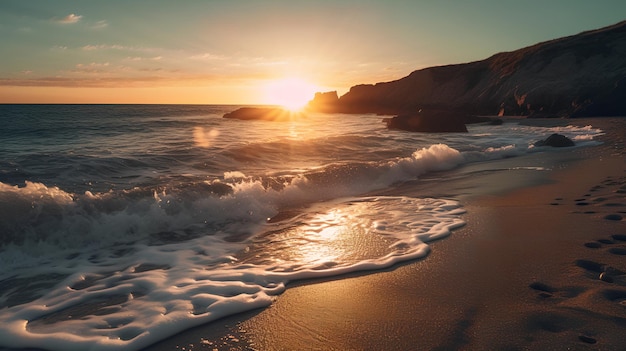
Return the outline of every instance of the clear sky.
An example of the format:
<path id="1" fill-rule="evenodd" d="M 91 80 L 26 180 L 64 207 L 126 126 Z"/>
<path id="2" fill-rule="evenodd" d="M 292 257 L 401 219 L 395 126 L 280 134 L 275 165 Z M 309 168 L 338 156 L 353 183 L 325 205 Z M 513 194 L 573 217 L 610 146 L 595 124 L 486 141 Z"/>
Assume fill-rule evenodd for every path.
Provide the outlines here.
<path id="1" fill-rule="evenodd" d="M 158 0 L 113 0 L 99 1 L 77 0 L 0 0 L 0 102 L 51 103 L 198 103 L 202 104 L 273 103 L 267 95 L 268 86 L 282 78 L 295 78 L 309 82 L 321 90 L 338 90 L 342 95 L 353 85 L 399 79 L 417 69 L 431 66 L 480 60 L 498 52 L 513 50 L 539 42 L 606 26 L 626 19 L 626 0 L 475 0 L 471 1 L 433 0 L 319 0 L 315 1 L 283 0 L 192 0 L 180 1 Z"/>

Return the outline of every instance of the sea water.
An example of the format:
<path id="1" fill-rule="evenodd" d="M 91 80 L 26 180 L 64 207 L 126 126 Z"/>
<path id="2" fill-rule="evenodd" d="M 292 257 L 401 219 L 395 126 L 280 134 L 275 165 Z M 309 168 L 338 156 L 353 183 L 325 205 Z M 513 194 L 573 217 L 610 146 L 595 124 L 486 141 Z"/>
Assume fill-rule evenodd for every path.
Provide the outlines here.
<path id="1" fill-rule="evenodd" d="M 181 331 L 235 313 L 270 305 L 291 281 L 385 268 L 400 262 L 426 257 L 429 242 L 447 236 L 452 229 L 463 226 L 463 205 L 453 199 L 394 196 L 371 196 L 366 194 L 417 179 L 429 172 L 450 170 L 470 163 L 552 150 L 532 147 L 534 142 L 556 131 L 575 140 L 579 146 L 594 145 L 601 131 L 590 127 L 541 128 L 522 125 L 513 120 L 500 126 L 470 125 L 468 133 L 427 134 L 388 130 L 377 115 L 309 114 L 286 122 L 244 121 L 221 118 L 239 106 L 145 105 L 0 105 L 0 346 L 11 348 L 39 348 L 49 350 L 137 350 Z"/>

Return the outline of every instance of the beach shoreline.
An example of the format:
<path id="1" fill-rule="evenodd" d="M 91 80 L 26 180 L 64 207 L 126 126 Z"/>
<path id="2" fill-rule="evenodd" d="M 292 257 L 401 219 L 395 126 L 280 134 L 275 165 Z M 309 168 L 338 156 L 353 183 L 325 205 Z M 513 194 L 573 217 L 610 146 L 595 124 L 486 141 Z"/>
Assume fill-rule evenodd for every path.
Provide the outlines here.
<path id="1" fill-rule="evenodd" d="M 384 271 L 370 272 L 316 281 L 295 282 L 267 308 L 233 316 L 184 332 L 150 347 L 145 350 L 283 350 L 306 349 L 335 350 L 527 349 L 532 350 L 563 349 L 618 349 L 626 343 L 626 275 L 622 274 L 626 269 L 626 165 L 624 161 L 624 140 L 626 121 L 623 117 L 594 119 L 542 120 L 527 123 L 591 125 L 605 131 L 602 145 L 544 154 L 540 152 L 518 158 L 464 166 L 450 188 L 437 187 L 436 174 L 379 194 L 425 197 L 453 195 L 461 201 L 467 213 L 463 217 L 467 224 L 445 239 L 430 244 L 432 252 L 424 259 L 399 265 Z M 507 168 L 509 164 L 524 165 L 517 168 Z"/>

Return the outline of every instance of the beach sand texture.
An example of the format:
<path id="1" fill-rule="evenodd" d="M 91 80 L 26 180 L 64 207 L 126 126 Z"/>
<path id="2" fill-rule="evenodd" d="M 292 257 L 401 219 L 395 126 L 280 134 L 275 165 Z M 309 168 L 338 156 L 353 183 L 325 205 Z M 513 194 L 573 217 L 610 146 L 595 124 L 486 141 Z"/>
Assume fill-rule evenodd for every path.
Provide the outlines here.
<path id="1" fill-rule="evenodd" d="M 507 168 L 508 159 L 465 167 L 457 182 L 447 189 L 437 188 L 436 174 L 413 184 L 409 183 L 394 190 L 396 195 L 417 196 L 450 194 L 461 200 L 467 212 L 462 218 L 468 223 L 448 238 L 432 243 L 432 251 L 426 259 L 399 265 L 387 270 L 317 281 L 296 282 L 268 308 L 234 316 L 190 330 L 152 346 L 148 350 L 502 350 L 626 350 L 626 166 L 624 149 L 626 134 L 626 118 L 602 118 L 598 119 L 537 122 L 542 123 L 590 124 L 606 131 L 601 146 L 569 150 L 549 154 L 537 153 L 515 160 L 516 164 L 545 168 L 543 172 Z M 480 172 L 491 167 L 504 170 L 500 172 Z"/>

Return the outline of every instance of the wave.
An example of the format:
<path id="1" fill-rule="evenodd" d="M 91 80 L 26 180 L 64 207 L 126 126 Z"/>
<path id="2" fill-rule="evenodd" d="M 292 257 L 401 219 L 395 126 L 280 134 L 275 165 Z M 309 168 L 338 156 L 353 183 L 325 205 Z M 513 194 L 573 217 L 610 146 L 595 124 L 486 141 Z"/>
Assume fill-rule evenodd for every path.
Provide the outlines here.
<path id="1" fill-rule="evenodd" d="M 508 144 L 479 151 L 460 151 L 445 144 L 435 144 L 414 151 L 410 156 L 378 161 L 354 161 L 338 162 L 307 170 L 264 175 L 247 175 L 240 171 L 224 172 L 222 177 L 206 180 L 196 177 L 177 176 L 152 179 L 149 183 L 129 189 L 100 192 L 69 193 L 55 186 L 26 181 L 23 186 L 0 184 L 0 248 L 11 245 L 34 257 L 40 256 L 48 245 L 64 250 L 96 249 L 122 242 L 155 241 L 154 237 L 164 237 L 164 233 L 177 233 L 175 237 L 192 238 L 204 235 L 218 235 L 244 238 L 254 233 L 256 228 L 284 209 L 304 207 L 312 203 L 357 195 L 388 187 L 395 183 L 414 179 L 428 172 L 449 170 L 465 163 L 511 157 L 534 151 L 529 145 Z M 595 143 L 587 136 L 591 130 L 576 129 L 580 143 Z"/>
<path id="2" fill-rule="evenodd" d="M 455 201 L 398 197 L 368 197 L 349 199 L 328 204 L 291 221 L 267 226 L 258 239 L 249 244 L 234 244 L 207 237 L 164 245 L 136 245 L 117 256 L 101 257 L 97 263 L 89 257 L 73 257 L 37 269 L 37 275 L 29 276 L 23 270 L 18 277 L 2 280 L 2 285 L 11 287 L 8 292 L 3 291 L 0 337 L 0 345 L 15 347 L 35 347 L 56 350 L 136 350 L 186 329 L 215 320 L 221 317 L 271 304 L 275 296 L 283 292 L 290 281 L 333 276 L 358 271 L 382 269 L 403 261 L 424 257 L 429 251 L 428 242 L 444 237 L 464 223 L 458 216 L 464 212 Z M 360 253 L 358 244 L 375 236 L 386 243 L 384 252 Z M 348 252 L 356 249 L 357 253 L 343 257 L 331 251 Z M 237 250 L 242 257 L 227 256 Z M 214 259 L 221 252 L 222 261 Z M 26 299 L 22 291 L 28 291 Z"/>
<path id="3" fill-rule="evenodd" d="M 4 246 L 11 244 L 26 247 L 41 247 L 45 243 L 67 250 L 104 247 L 113 243 L 149 240 L 158 233 L 180 231 L 191 237 L 235 232 L 238 236 L 254 232 L 255 225 L 261 224 L 284 208 L 305 206 L 310 203 L 365 193 L 372 190 L 386 187 L 395 182 L 414 178 L 426 172 L 449 169 L 463 162 L 461 153 L 443 144 L 437 144 L 417 151 L 410 157 L 384 162 L 365 162 L 337 163 L 296 175 L 256 177 L 249 177 L 240 172 L 226 172 L 223 178 L 210 181 L 171 182 L 159 185 L 98 193 L 87 191 L 82 194 L 69 193 L 57 187 L 28 181 L 22 187 L 0 183 L 1 233 L 0 244 Z M 34 257 L 42 252 L 33 252 Z"/>

